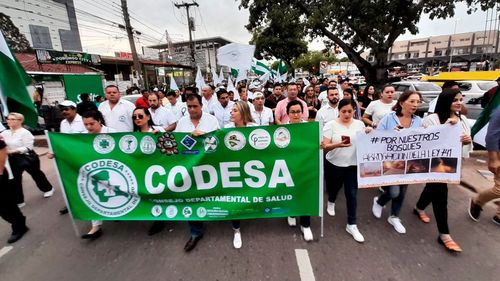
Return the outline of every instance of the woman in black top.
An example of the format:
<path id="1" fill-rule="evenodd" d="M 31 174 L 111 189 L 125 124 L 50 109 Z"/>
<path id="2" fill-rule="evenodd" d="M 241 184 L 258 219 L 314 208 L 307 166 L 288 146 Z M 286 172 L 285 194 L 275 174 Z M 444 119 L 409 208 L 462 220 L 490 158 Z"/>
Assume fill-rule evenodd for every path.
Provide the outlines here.
<path id="1" fill-rule="evenodd" d="M 372 85 L 368 85 L 364 88 L 363 92 L 363 96 L 358 97 L 358 101 L 361 108 L 361 114 L 363 114 L 365 110 L 372 101 L 379 99 L 379 96 L 374 86 Z"/>

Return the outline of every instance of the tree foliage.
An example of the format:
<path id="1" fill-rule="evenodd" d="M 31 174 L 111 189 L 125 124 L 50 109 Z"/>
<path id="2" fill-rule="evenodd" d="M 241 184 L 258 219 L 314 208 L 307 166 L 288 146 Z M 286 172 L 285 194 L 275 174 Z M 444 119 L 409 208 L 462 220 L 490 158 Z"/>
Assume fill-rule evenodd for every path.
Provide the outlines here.
<path id="1" fill-rule="evenodd" d="M 28 52 L 32 51 L 29 42 L 23 34 L 19 32 L 19 29 L 14 25 L 9 16 L 8 16 L 0 12 L 0 29 L 5 38 L 8 45 L 13 52 Z"/>
<path id="2" fill-rule="evenodd" d="M 319 74 L 319 66 L 321 61 L 326 61 L 330 63 L 337 62 L 339 61 L 335 56 L 326 54 L 321 51 L 311 51 L 301 55 L 296 59 L 292 63 L 295 68 L 301 68 L 308 71 L 312 74 Z"/>
<path id="3" fill-rule="evenodd" d="M 279 23 L 289 22 L 283 14 L 294 14 L 293 20 L 291 24 L 301 32 L 300 38 L 324 38 L 341 47 L 351 61 L 356 64 L 369 83 L 378 84 L 384 83 L 387 78 L 387 71 L 388 51 L 396 39 L 407 31 L 413 34 L 418 32 L 417 25 L 423 13 L 428 14 L 431 19 L 444 19 L 454 16 L 454 11 L 457 3 L 462 2 L 467 4 L 470 12 L 480 9 L 492 8 L 498 0 L 372 0 L 275 0 L 241 0 L 241 7 L 249 9 L 250 15 L 247 30 L 254 31 Z M 373 54 L 374 62 L 370 63 L 360 55 L 366 50 Z M 270 36 L 282 38 L 278 30 Z"/>
<path id="4" fill-rule="evenodd" d="M 256 45 L 256 50 L 257 58 L 259 59 L 263 58 L 269 60 L 274 58 L 281 59 L 289 66 L 292 66 L 291 61 L 307 51 L 307 42 L 302 38 L 304 26 L 297 24 L 299 15 L 292 10 L 274 10 L 269 12 L 269 21 L 264 25 L 255 28 L 247 27 L 248 29 L 252 31 L 252 38 L 250 43 Z M 271 20 L 279 17 L 281 20 Z"/>

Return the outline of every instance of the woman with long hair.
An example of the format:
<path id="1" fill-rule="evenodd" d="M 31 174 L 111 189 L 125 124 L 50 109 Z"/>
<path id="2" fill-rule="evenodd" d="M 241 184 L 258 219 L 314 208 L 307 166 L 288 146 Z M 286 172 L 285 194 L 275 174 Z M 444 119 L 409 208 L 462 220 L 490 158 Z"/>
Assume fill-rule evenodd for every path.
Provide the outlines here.
<path id="1" fill-rule="evenodd" d="M 427 223 L 431 220 L 424 211 L 427 206 L 432 203 L 434 214 L 439 232 L 438 243 L 444 246 L 447 251 L 454 252 L 462 252 L 461 248 L 451 237 L 448 225 L 448 216 L 447 209 L 448 189 L 447 184 L 442 181 L 437 183 L 427 183 L 424 188 L 416 205 L 414 212 L 422 222 Z M 439 95 L 434 114 L 427 115 L 422 122 L 425 127 L 438 125 L 448 123 L 453 124 L 462 128 L 462 134 L 460 138 L 463 146 L 462 151 L 462 157 L 468 158 L 469 154 L 472 149 L 472 140 L 470 134 L 470 126 L 466 117 L 460 114 L 463 102 L 463 97 L 459 89 L 446 89 Z"/>
<path id="2" fill-rule="evenodd" d="M 357 169 L 356 146 L 357 133 L 361 131 L 368 131 L 363 122 L 354 118 L 356 103 L 351 99 L 342 99 L 338 104 L 339 117 L 325 124 L 323 131 L 323 140 L 321 144 L 321 148 L 328 152 L 325 159 L 332 164 L 332 170 L 328 172 L 332 173 L 332 184 L 327 186 L 328 200 L 328 207 L 334 209 L 336 199 L 339 191 L 343 186 L 346 199 L 347 209 L 347 220 L 346 231 L 353 236 L 354 240 L 360 243 L 364 242 L 364 238 L 358 229 L 356 212 L 357 206 L 357 192 L 358 188 L 357 177 Z"/>
<path id="3" fill-rule="evenodd" d="M 132 116 L 133 122 L 133 131 L 136 132 L 165 132 L 165 129 L 160 126 L 156 126 L 153 121 L 152 118 L 150 111 L 148 109 L 140 107 L 137 107 L 133 112 Z"/>
<path id="4" fill-rule="evenodd" d="M 314 86 L 310 85 L 306 87 L 305 92 L 304 100 L 306 103 L 308 107 L 309 113 L 308 121 L 314 121 L 316 116 L 317 111 L 321 108 L 321 103 L 318 99 L 315 93 Z"/>
<path id="5" fill-rule="evenodd" d="M 421 103 L 422 97 L 420 93 L 412 91 L 408 91 L 401 94 L 392 112 L 384 116 L 380 122 L 376 130 L 397 130 L 397 131 L 409 128 L 416 128 L 421 127 L 422 119 L 415 114 Z M 391 224 L 398 233 L 402 234 L 406 233 L 406 229 L 402 224 L 399 215 L 405 196 L 406 190 L 408 185 L 396 185 L 383 187 L 383 193 L 379 196 L 374 198 L 373 201 L 372 212 L 376 218 L 381 218 L 383 207 L 392 199 L 391 214 L 388 219 L 388 223 Z"/>
<path id="6" fill-rule="evenodd" d="M 374 86 L 372 85 L 368 85 L 363 89 L 363 94 L 359 97 L 358 98 L 358 102 L 360 106 L 361 110 L 361 113 L 364 114 L 364 112 L 371 102 L 379 99 L 379 96 Z"/>
<path id="7" fill-rule="evenodd" d="M 45 198 L 51 197 L 54 193 L 54 189 L 44 173 L 40 168 L 40 161 L 39 157 L 34 151 L 34 136 L 28 130 L 23 127 L 24 115 L 20 113 L 12 112 L 7 116 L 7 124 L 9 129 L 3 131 L 1 134 L 7 146 L 7 152 L 9 157 L 9 161 L 12 169 L 13 179 L 13 190 L 15 201 L 19 208 L 24 207 L 25 205 L 22 182 L 22 175 L 24 171 L 28 172 L 32 177 L 40 191 L 42 191 Z"/>
<path id="8" fill-rule="evenodd" d="M 83 122 L 88 134 L 110 133 L 117 132 L 113 129 L 105 126 L 105 121 L 103 116 L 101 112 L 96 110 L 92 110 L 87 112 L 83 114 Z M 93 220 L 91 229 L 85 234 L 80 237 L 83 239 L 94 240 L 98 238 L 102 235 L 102 221 Z"/>
<path id="9" fill-rule="evenodd" d="M 247 102 L 243 101 L 238 101 L 234 103 L 231 113 L 230 121 L 232 121 L 226 125 L 225 128 L 237 128 L 253 126 L 257 126 L 252 117 L 251 113 L 250 108 Z M 232 225 L 234 232 L 233 240 L 233 244 L 234 248 L 238 249 L 242 247 L 242 241 L 240 228 L 241 222 L 240 220 L 232 220 Z"/>

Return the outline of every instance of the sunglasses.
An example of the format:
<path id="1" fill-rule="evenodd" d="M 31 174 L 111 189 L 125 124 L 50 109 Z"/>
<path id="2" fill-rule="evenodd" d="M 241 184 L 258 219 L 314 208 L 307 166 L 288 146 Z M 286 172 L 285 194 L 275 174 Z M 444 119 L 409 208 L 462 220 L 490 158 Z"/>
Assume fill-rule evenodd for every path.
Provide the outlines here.
<path id="1" fill-rule="evenodd" d="M 133 115 L 132 118 L 134 120 L 138 120 L 138 119 L 142 120 L 145 116 L 141 114 L 137 114 L 139 115 Z"/>

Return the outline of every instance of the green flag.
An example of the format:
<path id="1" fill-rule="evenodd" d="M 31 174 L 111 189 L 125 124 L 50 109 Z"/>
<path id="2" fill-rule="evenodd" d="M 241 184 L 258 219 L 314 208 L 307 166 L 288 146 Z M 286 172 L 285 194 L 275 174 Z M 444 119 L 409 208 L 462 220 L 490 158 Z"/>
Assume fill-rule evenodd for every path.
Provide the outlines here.
<path id="1" fill-rule="evenodd" d="M 231 75 L 234 77 L 238 77 L 239 70 L 232 68 L 231 69 Z"/>
<path id="2" fill-rule="evenodd" d="M 251 69 L 255 74 L 260 76 L 270 72 L 271 70 L 265 63 L 257 60 L 254 60 Z"/>
<path id="3" fill-rule="evenodd" d="M 26 86 L 31 84 L 31 77 L 27 75 L 23 68 L 9 48 L 2 33 L 0 31 L 0 97 L 3 107 L 3 114 L 6 115 L 10 112 L 17 112 L 23 114 L 25 118 L 25 124 L 32 127 L 36 127 L 37 123 L 37 112 L 26 88 Z"/>
<path id="4" fill-rule="evenodd" d="M 496 92 L 493 96 L 490 101 L 487 105 L 483 110 L 471 129 L 471 136 L 474 138 L 475 135 L 489 123 L 490 115 L 494 112 L 496 108 L 500 106 L 500 87 L 497 87 L 497 91 Z"/>
<path id="5" fill-rule="evenodd" d="M 280 74 L 284 74 L 288 72 L 287 68 L 285 64 L 281 59 L 280 62 L 278 66 L 278 71 Z"/>

